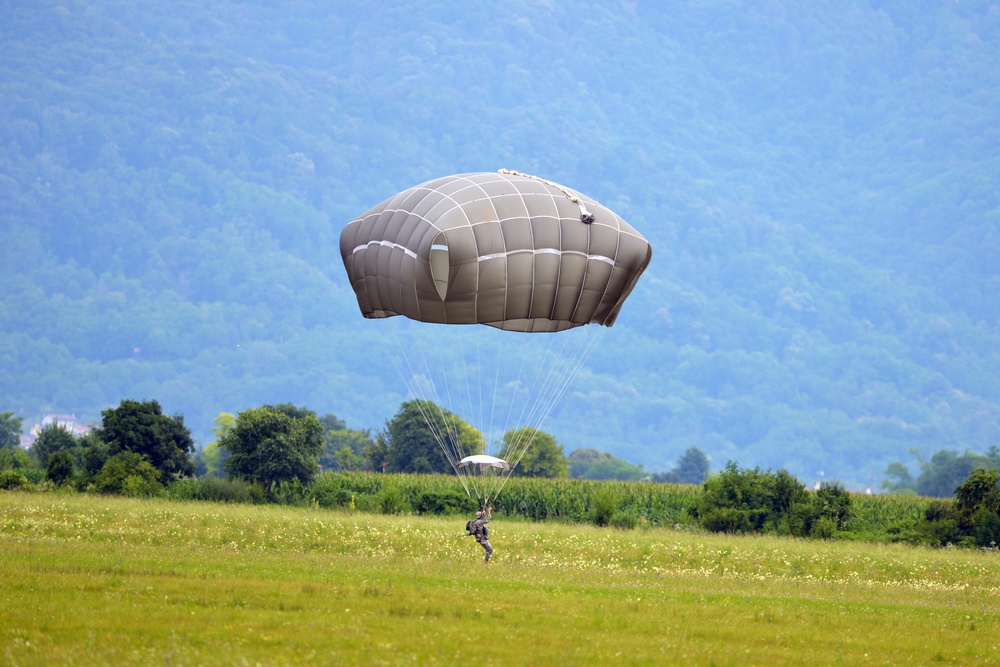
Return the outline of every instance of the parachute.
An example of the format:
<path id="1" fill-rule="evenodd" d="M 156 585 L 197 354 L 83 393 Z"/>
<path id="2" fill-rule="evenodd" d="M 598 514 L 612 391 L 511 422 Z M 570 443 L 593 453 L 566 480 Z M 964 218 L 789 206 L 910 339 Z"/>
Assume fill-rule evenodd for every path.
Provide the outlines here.
<path id="1" fill-rule="evenodd" d="M 544 335 L 570 331 L 591 323 L 612 327 L 623 304 L 651 259 L 652 249 L 647 240 L 619 216 L 592 199 L 557 183 L 512 170 L 453 175 L 435 179 L 400 192 L 344 226 L 340 240 L 341 255 L 363 317 L 379 320 L 399 315 L 416 322 L 447 325 L 482 324 L 502 332 L 519 332 Z M 549 352 L 519 352 L 514 363 L 498 361 L 493 393 L 530 394 L 529 404 L 520 408 L 521 417 L 530 416 L 528 425 L 537 430 L 592 349 L 592 338 L 573 346 L 548 342 Z M 505 338 L 476 344 L 474 357 L 468 344 L 437 341 L 433 359 L 411 359 L 412 339 L 401 340 L 397 366 L 412 393 L 421 398 L 439 400 L 441 393 L 432 373 L 454 361 L 468 386 L 471 368 L 484 369 L 480 348 L 499 349 L 509 342 Z M 442 436 L 437 439 L 470 496 L 469 476 L 505 480 L 531 443 L 506 443 L 504 467 L 461 463 L 471 452 L 462 451 L 455 438 Z M 483 501 L 499 492 L 503 481 L 491 488 L 472 488 Z M 518 368 L 516 378 L 500 383 L 498 371 Z M 562 370 L 542 370 L 542 359 L 555 359 Z"/>

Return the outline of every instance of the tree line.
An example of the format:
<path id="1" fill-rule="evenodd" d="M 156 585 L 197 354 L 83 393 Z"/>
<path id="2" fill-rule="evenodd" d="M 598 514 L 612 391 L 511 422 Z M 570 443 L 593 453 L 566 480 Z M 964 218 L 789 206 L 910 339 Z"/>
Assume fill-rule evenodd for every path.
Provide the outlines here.
<path id="1" fill-rule="evenodd" d="M 215 441 L 198 453 L 181 415 L 165 415 L 157 401 L 123 400 L 118 407 L 103 411 L 101 425 L 79 439 L 54 423 L 43 429 L 30 453 L 15 445 L 21 421 L 10 412 L 0 413 L 0 489 L 22 488 L 34 481 L 84 491 L 142 497 L 159 496 L 169 488 L 175 497 L 242 502 L 312 503 L 326 507 L 350 507 L 390 513 L 407 512 L 449 514 L 471 510 L 473 501 L 453 489 L 427 489 L 407 495 L 397 486 L 386 486 L 374 493 L 365 478 L 350 476 L 367 472 L 438 474 L 451 482 L 450 468 L 433 431 L 461 439 L 469 454 L 483 451 L 483 435 L 454 414 L 426 401 L 407 401 L 379 434 L 348 429 L 342 420 L 287 403 L 247 409 L 235 416 L 224 412 L 216 421 Z M 953 498 L 932 501 L 921 509 L 919 520 L 903 524 L 890 520 L 873 535 L 854 525 L 854 498 L 838 482 L 824 483 L 812 492 L 785 470 L 741 469 L 735 461 L 710 476 L 704 454 L 693 448 L 684 453 L 673 470 L 641 478 L 650 481 L 679 483 L 688 475 L 698 476 L 699 492 L 672 494 L 672 508 L 665 508 L 662 501 L 637 500 L 635 492 L 619 493 L 605 489 L 583 497 L 543 491 L 542 507 L 522 495 L 504 510 L 538 520 L 553 517 L 592 521 L 595 525 L 628 528 L 651 522 L 689 523 L 713 532 L 774 534 L 828 539 L 839 537 L 995 548 L 1000 541 L 1000 476 L 995 469 L 977 465 L 952 490 Z M 533 444 L 514 472 L 523 480 L 569 481 L 574 470 L 597 476 L 621 469 L 609 454 L 579 449 L 567 456 L 551 434 L 532 432 Z M 996 462 L 996 450 L 985 455 L 941 453 L 922 465 L 921 478 L 938 482 L 966 465 Z M 513 428 L 504 437 L 499 453 L 524 434 Z M 319 476 L 324 464 L 347 477 Z M 900 470 L 894 485 L 906 479 Z"/>
<path id="2" fill-rule="evenodd" d="M 43 428 L 29 452 L 17 446 L 22 420 L 10 412 L 0 413 L 0 469 L 44 471 L 44 477 L 57 484 L 71 483 L 80 490 L 153 496 L 171 482 L 188 477 L 230 477 L 271 489 L 290 482 L 309 483 L 322 471 L 377 471 L 393 473 L 452 473 L 452 469 L 437 439 L 442 432 L 462 440 L 462 449 L 470 454 L 484 453 L 486 444 L 481 433 L 458 416 L 428 401 L 405 401 L 398 412 L 379 433 L 348 428 L 345 422 L 333 415 L 320 416 L 306 408 L 287 403 L 250 408 L 235 415 L 223 412 L 215 419 L 214 440 L 198 452 L 182 415 L 166 415 L 156 400 L 141 401 L 125 399 L 116 407 L 103 410 L 101 425 L 78 439 L 55 423 Z M 567 455 L 552 435 L 527 426 L 508 430 L 501 440 L 499 454 L 504 458 L 512 444 L 530 439 L 531 444 L 511 474 L 531 478 L 620 479 L 699 483 L 709 474 L 708 456 L 695 448 L 689 449 L 671 472 L 649 474 L 643 468 L 594 449 L 578 449 Z"/>

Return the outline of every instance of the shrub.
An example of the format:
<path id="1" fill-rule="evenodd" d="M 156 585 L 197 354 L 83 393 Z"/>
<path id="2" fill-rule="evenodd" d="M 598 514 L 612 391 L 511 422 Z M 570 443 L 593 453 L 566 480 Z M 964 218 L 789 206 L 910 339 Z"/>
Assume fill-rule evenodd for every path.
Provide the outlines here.
<path id="1" fill-rule="evenodd" d="M 272 483 L 269 490 L 269 496 L 273 502 L 282 505 L 299 506 L 307 504 L 307 487 L 298 479 L 294 479 Z"/>
<path id="2" fill-rule="evenodd" d="M 478 509 L 476 501 L 468 496 L 456 491 L 440 490 L 424 491 L 419 494 L 415 503 L 415 509 L 420 514 L 452 515 L 457 514 L 466 514 L 474 512 Z"/>
<path id="3" fill-rule="evenodd" d="M 611 517 L 608 524 L 612 527 L 620 529 L 633 529 L 639 524 L 639 518 L 634 512 L 622 511 L 616 511 Z"/>
<path id="4" fill-rule="evenodd" d="M 391 486 L 382 490 L 377 497 L 377 507 L 379 512 L 383 514 L 402 514 L 410 511 L 410 506 L 403 492 L 397 487 Z"/>
<path id="5" fill-rule="evenodd" d="M 828 518 L 833 521 L 836 530 L 843 530 L 852 515 L 852 497 L 839 482 L 823 482 L 813 496 L 813 504 L 816 509 L 817 518 Z"/>
<path id="6" fill-rule="evenodd" d="M 159 471 L 142 456 L 130 451 L 124 451 L 108 458 L 105 464 L 95 476 L 93 482 L 95 491 L 102 493 L 147 497 L 162 494 L 163 488 L 159 481 Z"/>
<path id="7" fill-rule="evenodd" d="M 758 530 L 766 515 L 766 511 L 721 507 L 723 508 L 712 508 L 700 513 L 700 520 L 702 527 L 713 532 L 736 533 L 743 533 Z"/>
<path id="8" fill-rule="evenodd" d="M 23 488 L 29 484 L 28 480 L 20 470 L 9 469 L 0 471 L 0 489 L 10 490 L 14 490 Z"/>
<path id="9" fill-rule="evenodd" d="M 618 503 L 614 494 L 608 489 L 604 489 L 595 495 L 590 514 L 592 522 L 597 526 L 606 526 L 610 524 L 613 517 L 618 510 Z"/>
<path id="10" fill-rule="evenodd" d="M 764 531 L 797 536 L 809 535 L 814 520 L 819 516 L 822 503 L 827 501 L 826 495 L 819 501 L 809 496 L 801 482 L 783 469 L 773 473 L 758 469 L 739 469 L 735 462 L 730 461 L 722 472 L 709 478 L 704 485 L 704 491 L 697 505 L 696 512 L 703 527 L 714 532 L 753 532 Z M 831 485 L 830 497 L 839 498 L 843 490 L 839 485 Z"/>
<path id="11" fill-rule="evenodd" d="M 828 516 L 822 516 L 814 521 L 811 528 L 810 536 L 819 539 L 829 539 L 834 537 L 838 529 L 838 525 L 836 519 Z"/>
<path id="12" fill-rule="evenodd" d="M 1000 545 L 1000 514 L 990 509 L 984 508 L 978 511 L 974 518 L 974 525 L 972 533 L 975 544 L 980 547 L 986 547 L 995 548 Z"/>
<path id="13" fill-rule="evenodd" d="M 45 472 L 46 478 L 58 485 L 62 485 L 65 481 L 73 476 L 74 468 L 72 455 L 67 450 L 60 450 L 49 456 Z"/>

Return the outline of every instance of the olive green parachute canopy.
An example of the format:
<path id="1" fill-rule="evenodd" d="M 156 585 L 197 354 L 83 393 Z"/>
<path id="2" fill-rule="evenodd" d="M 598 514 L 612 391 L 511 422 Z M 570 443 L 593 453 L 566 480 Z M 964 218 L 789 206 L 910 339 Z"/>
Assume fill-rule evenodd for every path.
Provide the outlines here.
<path id="1" fill-rule="evenodd" d="M 506 330 L 533 332 L 559 331 L 591 323 L 611 326 L 628 294 L 651 259 L 651 247 L 646 239 L 616 214 L 590 198 L 555 183 L 524 174 L 503 170 L 447 176 L 432 180 L 399 193 L 348 224 L 341 233 L 341 253 L 362 313 L 367 319 L 402 315 L 418 321 L 452 324 L 484 324 Z"/>

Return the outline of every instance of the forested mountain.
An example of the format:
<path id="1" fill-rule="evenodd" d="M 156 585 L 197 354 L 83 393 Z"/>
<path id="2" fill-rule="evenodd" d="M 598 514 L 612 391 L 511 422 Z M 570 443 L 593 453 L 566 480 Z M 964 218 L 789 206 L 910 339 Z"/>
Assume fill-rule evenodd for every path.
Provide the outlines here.
<path id="1" fill-rule="evenodd" d="M 135 3 L 115 0 L 6 0 L 0 6 L 0 407 L 31 422 L 50 410 L 92 420 L 124 398 L 157 399 L 168 413 L 180 413 L 203 446 L 216 414 L 287 401 L 341 417 L 351 428 L 381 428 L 408 396 L 390 358 L 387 330 L 361 318 L 341 262 L 337 240 L 344 224 L 395 193 L 430 178 L 458 172 L 513 168 L 571 186 L 609 206 L 643 233 L 655 248 L 652 265 L 544 428 L 569 451 L 589 446 L 662 471 L 691 446 L 705 451 L 718 469 L 730 458 L 745 466 L 784 467 L 809 482 L 824 474 L 856 487 L 877 483 L 888 462 L 945 448 L 983 450 L 1000 440 L 1000 5 L 986 0 L 849 3 L 574 1 L 326 3 L 296 1 Z"/>

